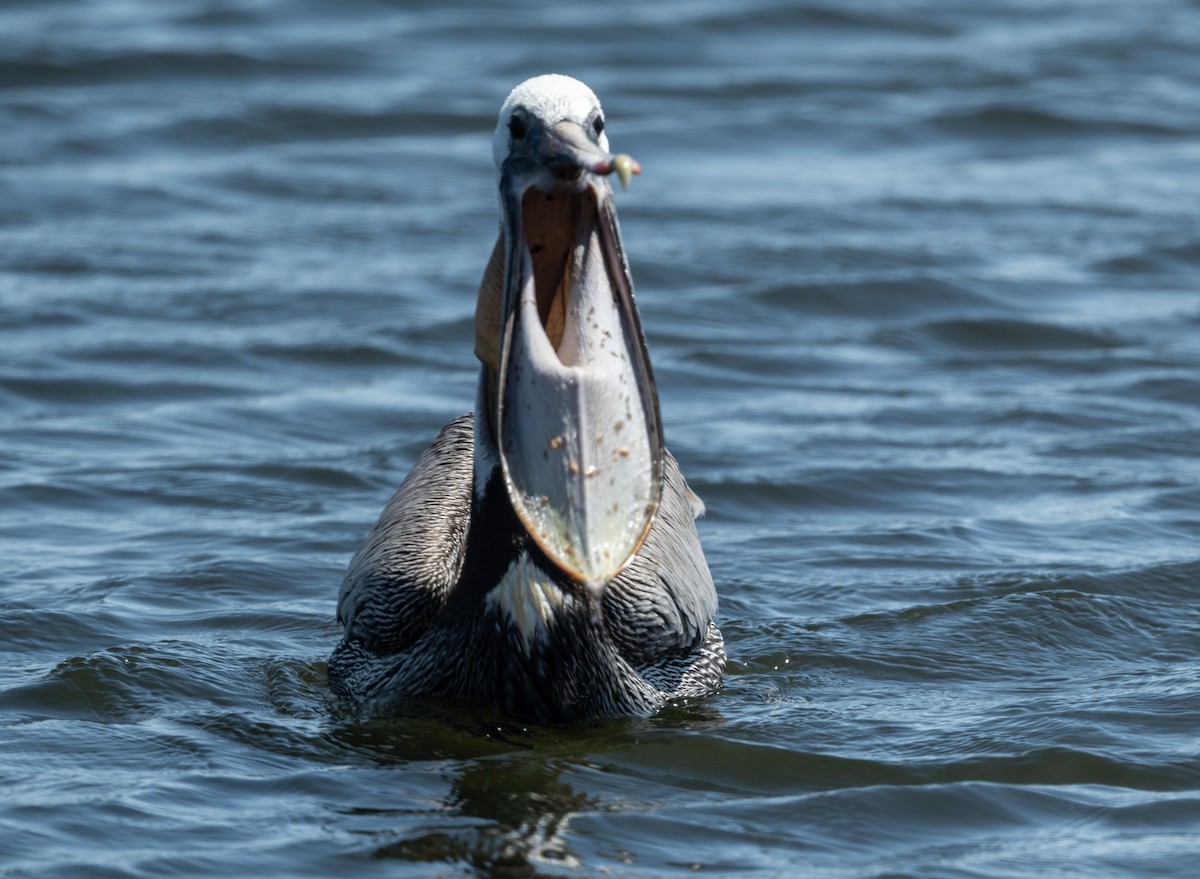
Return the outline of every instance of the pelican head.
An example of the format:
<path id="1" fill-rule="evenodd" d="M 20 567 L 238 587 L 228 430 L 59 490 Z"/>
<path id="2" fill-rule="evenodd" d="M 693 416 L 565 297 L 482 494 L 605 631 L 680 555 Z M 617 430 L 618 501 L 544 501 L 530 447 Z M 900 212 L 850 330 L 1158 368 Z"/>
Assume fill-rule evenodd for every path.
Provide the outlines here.
<path id="1" fill-rule="evenodd" d="M 615 172 L 624 184 L 640 168 L 627 156 L 610 154 L 602 107 L 588 86 L 567 76 L 549 75 L 532 78 L 515 88 L 502 106 L 492 146 L 500 184 L 501 232 L 481 287 L 476 316 L 476 353 L 484 367 L 485 408 L 506 491 L 519 520 L 540 549 L 560 570 L 598 594 L 639 549 L 654 517 L 661 493 L 663 450 L 658 402 L 617 220 L 609 174 Z"/>

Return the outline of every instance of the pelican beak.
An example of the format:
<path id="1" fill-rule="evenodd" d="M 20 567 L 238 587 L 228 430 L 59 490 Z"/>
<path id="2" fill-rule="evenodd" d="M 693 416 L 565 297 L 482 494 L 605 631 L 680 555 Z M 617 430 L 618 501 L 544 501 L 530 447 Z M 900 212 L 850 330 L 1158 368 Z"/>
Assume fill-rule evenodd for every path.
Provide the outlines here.
<path id="1" fill-rule="evenodd" d="M 531 125 L 519 148 L 500 166 L 503 228 L 481 291 L 477 325 L 477 354 L 491 370 L 489 410 L 506 488 L 514 510 L 539 549 L 560 569 L 598 594 L 639 549 L 656 512 L 661 492 L 663 452 L 658 401 L 618 225 L 608 174 L 615 172 L 625 182 L 641 169 L 627 156 L 608 154 L 579 122 L 565 121 L 552 125 Z M 488 283 L 503 289 L 489 321 L 485 302 Z"/>

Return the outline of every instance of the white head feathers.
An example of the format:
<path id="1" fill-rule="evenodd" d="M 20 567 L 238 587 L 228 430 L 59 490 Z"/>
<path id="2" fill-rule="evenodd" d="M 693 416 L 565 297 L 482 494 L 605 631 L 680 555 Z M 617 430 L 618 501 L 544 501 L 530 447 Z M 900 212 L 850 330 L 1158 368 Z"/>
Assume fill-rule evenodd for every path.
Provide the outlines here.
<path id="1" fill-rule="evenodd" d="M 594 115 L 603 116 L 599 100 L 587 85 L 571 77 L 558 74 L 547 74 L 528 79 L 513 89 L 501 108 L 493 142 L 493 157 L 498 170 L 509 151 L 510 137 L 509 125 L 514 109 L 520 107 L 550 126 L 560 121 L 571 120 L 583 125 Z M 607 137 L 601 132 L 598 141 L 601 150 L 608 151 Z"/>

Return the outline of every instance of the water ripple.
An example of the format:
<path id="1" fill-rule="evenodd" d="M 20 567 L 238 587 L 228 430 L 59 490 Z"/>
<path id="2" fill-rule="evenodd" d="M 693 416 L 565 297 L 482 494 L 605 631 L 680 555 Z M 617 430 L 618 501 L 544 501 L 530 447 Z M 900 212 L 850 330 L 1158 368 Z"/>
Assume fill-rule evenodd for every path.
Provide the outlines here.
<path id="1" fill-rule="evenodd" d="M 684 874 L 866 876 L 1188 875 L 1200 807 L 1193 715 L 1200 653 L 1197 272 L 1200 260 L 1195 3 L 1173 0 L 1101 8 L 1065 2 L 717 3 L 468 6 L 359 0 L 329 8 L 303 0 L 171 4 L 20 1 L 0 14 L 0 684 L 0 735 L 5 756 L 0 862 L 15 875 L 679 876 Z M 731 663 L 723 692 L 646 718 L 555 730 L 429 704 L 366 725 L 340 715 L 324 683 L 337 585 L 355 545 L 438 427 L 474 404 L 473 300 L 497 228 L 490 140 L 496 105 L 521 77 L 553 68 L 580 75 L 605 99 L 613 145 L 638 157 L 645 172 L 618 201 L 671 446 L 709 511 L 700 528 L 719 591 Z"/>

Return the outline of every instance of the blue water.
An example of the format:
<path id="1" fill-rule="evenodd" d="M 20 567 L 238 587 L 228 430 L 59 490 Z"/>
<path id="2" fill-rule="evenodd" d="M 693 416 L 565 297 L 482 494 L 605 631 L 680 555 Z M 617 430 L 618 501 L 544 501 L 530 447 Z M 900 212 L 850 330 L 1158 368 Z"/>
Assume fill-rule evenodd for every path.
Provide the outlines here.
<path id="1" fill-rule="evenodd" d="M 506 4 L 27 0 L 0 7 L 0 875 L 15 877 L 309 876 L 1190 877 L 1200 848 L 1200 103 L 1200 6 L 1187 0 L 1098 3 L 1047 0 L 848 2 Z M 651 717 L 548 730 L 448 707 L 425 718 L 352 723 L 335 711 L 325 681 L 338 581 L 359 540 L 435 431 L 474 404 L 473 301 L 498 222 L 489 137 L 501 100 L 520 79 L 549 70 L 581 77 L 604 101 L 611 141 L 645 168 L 618 203 L 672 449 L 709 510 L 700 530 L 719 591 L 731 666 L 722 693 Z"/>

